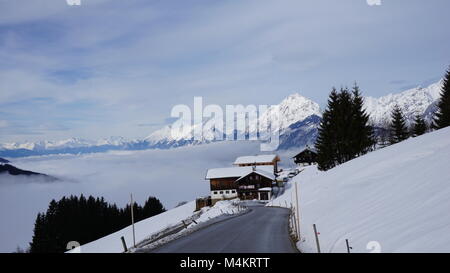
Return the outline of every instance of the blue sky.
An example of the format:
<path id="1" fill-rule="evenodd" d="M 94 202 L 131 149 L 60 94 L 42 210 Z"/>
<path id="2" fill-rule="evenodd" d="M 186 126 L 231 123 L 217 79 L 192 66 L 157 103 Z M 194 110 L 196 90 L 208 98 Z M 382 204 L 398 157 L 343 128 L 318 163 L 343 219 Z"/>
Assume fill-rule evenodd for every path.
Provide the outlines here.
<path id="1" fill-rule="evenodd" d="M 0 142 L 50 140 L 78 137 L 93 139 L 111 136 L 143 138 L 167 122 L 172 107 L 179 103 L 193 105 L 193 96 L 203 96 L 205 103 L 223 104 L 275 104 L 291 93 L 297 92 L 323 105 L 332 86 L 351 85 L 357 80 L 365 95 L 379 96 L 439 80 L 450 63 L 450 38 L 448 34 L 450 2 L 446 0 L 383 0 L 381 6 L 368 6 L 365 0 L 298 0 L 286 1 L 252 0 L 194 0 L 173 1 L 153 0 L 81 0 L 82 6 L 68 6 L 64 0 L 0 0 Z"/>

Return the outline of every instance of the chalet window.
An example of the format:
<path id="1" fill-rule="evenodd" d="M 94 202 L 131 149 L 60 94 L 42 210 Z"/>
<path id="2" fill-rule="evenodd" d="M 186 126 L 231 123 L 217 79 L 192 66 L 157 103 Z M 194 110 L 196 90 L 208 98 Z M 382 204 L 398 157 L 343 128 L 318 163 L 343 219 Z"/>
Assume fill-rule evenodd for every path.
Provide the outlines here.
<path id="1" fill-rule="evenodd" d="M 216 191 L 214 191 L 214 194 L 218 194 L 218 192 Z"/>
<path id="2" fill-rule="evenodd" d="M 233 190 L 232 189 L 232 193 L 235 193 L 237 191 Z"/>
<path id="3" fill-rule="evenodd" d="M 223 191 L 220 191 L 220 194 L 223 194 Z"/>
<path id="4" fill-rule="evenodd" d="M 229 194 L 229 191 L 228 190 L 224 193 Z"/>

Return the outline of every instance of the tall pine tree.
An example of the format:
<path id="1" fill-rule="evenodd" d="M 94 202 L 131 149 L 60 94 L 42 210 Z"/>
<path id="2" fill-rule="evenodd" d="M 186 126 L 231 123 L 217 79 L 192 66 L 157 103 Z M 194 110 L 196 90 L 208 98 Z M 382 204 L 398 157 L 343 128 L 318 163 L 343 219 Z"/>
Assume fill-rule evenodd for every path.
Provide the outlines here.
<path id="1" fill-rule="evenodd" d="M 318 136 L 315 145 L 318 155 L 317 162 L 318 160 L 318 168 L 321 170 L 327 170 L 334 167 L 336 164 L 336 144 L 333 139 L 333 135 L 337 133 L 336 125 L 334 120 L 338 106 L 338 94 L 335 88 L 333 88 L 329 96 L 327 108 L 324 112 L 322 116 L 322 120 L 320 126 L 318 130 Z"/>
<path id="2" fill-rule="evenodd" d="M 414 137 L 422 135 L 426 133 L 428 129 L 428 127 L 425 121 L 421 116 L 422 115 L 416 115 L 414 120 L 414 124 L 412 128 L 412 136 Z"/>
<path id="3" fill-rule="evenodd" d="M 407 139 L 409 136 L 408 130 L 407 128 L 405 119 L 401 110 L 399 106 L 395 104 L 394 110 L 393 108 L 391 116 L 392 120 L 390 126 L 390 137 L 389 141 L 391 145 L 395 144 Z"/>
<path id="4" fill-rule="evenodd" d="M 450 126 L 450 72 L 450 68 L 449 68 L 446 73 L 443 84 L 441 92 L 441 97 L 437 105 L 438 109 L 436 113 L 435 112 L 434 122 L 434 126 L 432 126 L 436 129 L 440 129 L 445 127 Z"/>
<path id="5" fill-rule="evenodd" d="M 352 91 L 353 96 L 352 121 L 352 129 L 353 155 L 359 156 L 364 154 L 370 151 L 376 142 L 374 135 L 373 128 L 369 124 L 369 115 L 365 111 L 363 107 L 364 103 L 360 90 L 356 82 Z"/>
<path id="6" fill-rule="evenodd" d="M 318 152 L 318 166 L 320 170 L 328 170 L 339 164 L 341 164 L 358 156 L 366 153 L 371 149 L 374 143 L 372 129 L 368 124 L 368 116 L 363 109 L 363 101 L 358 87 L 356 83 L 351 93 L 347 88 L 342 88 L 338 93 L 334 87 L 329 98 L 327 108 L 324 112 L 322 122 L 319 128 L 319 134 L 315 145 Z"/>

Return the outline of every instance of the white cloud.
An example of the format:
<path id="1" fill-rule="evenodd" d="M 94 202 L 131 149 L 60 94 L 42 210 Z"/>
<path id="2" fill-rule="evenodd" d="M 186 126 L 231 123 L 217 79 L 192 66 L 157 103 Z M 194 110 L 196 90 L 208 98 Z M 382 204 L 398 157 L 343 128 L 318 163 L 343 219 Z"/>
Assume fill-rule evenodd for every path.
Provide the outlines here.
<path id="1" fill-rule="evenodd" d="M 151 2 L 139 0 L 121 1 L 84 1 L 80 7 L 69 7 L 62 1 L 54 5 L 46 4 L 52 1 L 31 1 L 28 6 L 19 1 L 2 1 L 0 11 L 0 29 L 5 35 L 0 36 L 0 105 L 39 97 L 52 98 L 52 106 L 70 103 L 89 102 L 95 105 L 82 116 L 76 116 L 70 109 L 54 113 L 51 118 L 62 116 L 68 119 L 83 119 L 77 128 L 65 131 L 66 137 L 77 136 L 93 138 L 104 132 L 120 136 L 124 130 L 129 138 L 149 135 L 148 128 L 129 124 L 159 123 L 167 118 L 173 105 L 190 102 L 194 96 L 202 95 L 212 103 L 272 104 L 296 90 L 319 102 L 324 102 L 331 86 L 359 81 L 366 94 L 393 91 L 388 89 L 393 69 L 397 78 L 412 79 L 437 77 L 444 69 L 442 62 L 429 60 L 448 60 L 447 50 L 426 50 L 429 46 L 445 48 L 446 42 L 432 42 L 442 40 L 441 29 L 445 24 L 421 16 L 424 3 L 408 4 L 408 13 L 401 9 L 401 3 L 385 3 L 379 8 L 374 9 L 361 0 L 359 4 L 343 1 L 231 1 L 196 4 L 191 2 Z M 428 7 L 435 13 L 445 10 L 447 1 Z M 424 31 L 419 42 L 414 24 L 431 31 Z M 87 75 L 67 82 L 63 77 L 74 78 L 79 70 Z M 81 135 L 96 127 L 102 127 L 102 132 L 94 130 L 92 135 Z M 4 141 L 14 141 L 17 136 L 11 135 Z M 47 138 L 55 137 L 56 132 L 49 132 Z"/>
<path id="2" fill-rule="evenodd" d="M 201 196 L 210 194 L 208 181 L 204 179 L 207 168 L 229 166 L 237 156 L 257 153 L 259 148 L 258 143 L 241 142 L 243 143 L 232 142 L 180 148 L 172 150 L 159 150 L 116 152 L 83 155 L 49 156 L 24 158 L 11 160 L 13 165 L 20 168 L 64 178 L 65 182 L 46 183 L 42 181 L 31 181 L 27 178 L 6 176 L 0 176 L 0 217 L 8 220 L 0 222 L 0 252 L 7 251 L 13 251 L 17 246 L 26 247 L 31 238 L 35 218 L 38 212 L 44 212 L 52 199 L 59 199 L 65 195 L 78 194 L 102 196 L 109 202 L 113 202 L 123 207 L 128 201 L 129 194 L 133 193 L 138 203 L 143 203 L 148 196 L 154 196 L 160 199 L 167 208 L 172 208 L 181 201 L 189 201 Z"/>

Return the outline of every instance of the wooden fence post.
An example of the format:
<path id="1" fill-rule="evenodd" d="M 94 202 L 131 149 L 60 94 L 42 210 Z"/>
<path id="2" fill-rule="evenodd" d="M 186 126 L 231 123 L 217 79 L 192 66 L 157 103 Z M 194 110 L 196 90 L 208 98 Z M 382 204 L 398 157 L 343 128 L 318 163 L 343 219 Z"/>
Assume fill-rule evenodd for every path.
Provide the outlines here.
<path id="1" fill-rule="evenodd" d="M 292 221 L 291 221 L 292 223 L 295 235 L 295 238 L 298 239 L 297 224 L 296 217 L 295 213 L 294 208 L 291 203 L 291 217 Z"/>
<path id="2" fill-rule="evenodd" d="M 124 252 L 127 252 L 128 251 L 125 240 L 123 236 L 121 236 L 121 239 L 124 250 Z"/>
<path id="3" fill-rule="evenodd" d="M 351 253 L 352 246 L 351 248 L 349 245 L 348 239 L 346 239 L 347 253 Z"/>
<path id="4" fill-rule="evenodd" d="M 317 249 L 318 253 L 321 253 L 319 240 L 318 236 L 317 227 L 316 229 L 316 224 L 313 224 L 313 227 L 315 235 Z"/>

